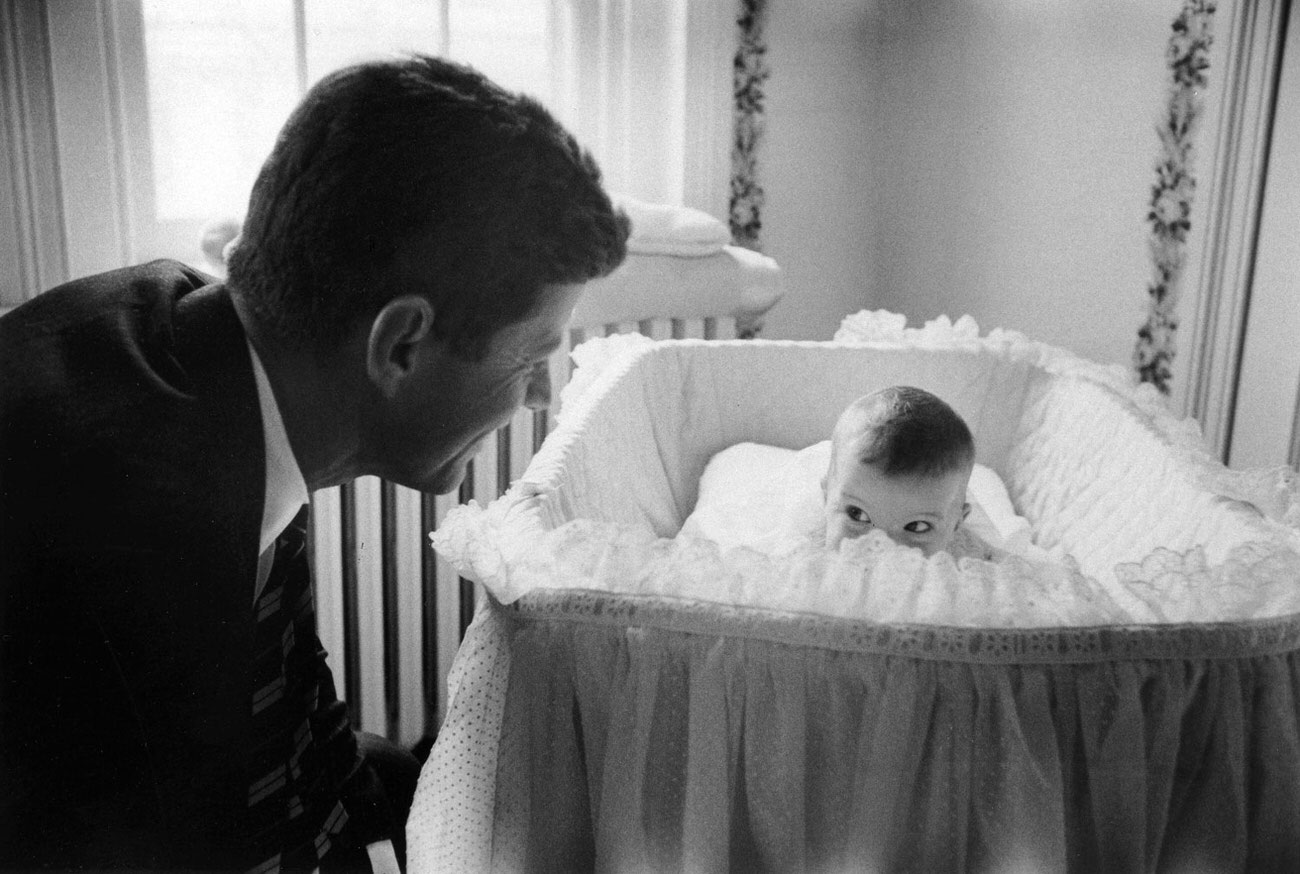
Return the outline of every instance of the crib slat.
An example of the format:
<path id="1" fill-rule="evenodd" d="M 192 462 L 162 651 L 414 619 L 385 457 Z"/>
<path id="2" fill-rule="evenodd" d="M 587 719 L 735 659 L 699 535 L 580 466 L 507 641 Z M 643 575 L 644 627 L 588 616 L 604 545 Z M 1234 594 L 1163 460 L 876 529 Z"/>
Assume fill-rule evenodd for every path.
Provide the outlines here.
<path id="1" fill-rule="evenodd" d="M 496 480 L 495 491 L 498 496 L 505 493 L 509 486 L 511 479 L 511 456 L 513 451 L 511 430 L 513 421 L 501 427 L 494 436 L 496 455 Z"/>
<path id="2" fill-rule="evenodd" d="M 533 440 L 533 450 L 531 454 L 535 455 L 542 445 L 547 435 L 554 424 L 554 420 L 549 410 L 534 410 Z"/>
<path id="3" fill-rule="evenodd" d="M 705 335 L 704 319 L 695 318 L 683 319 L 673 318 L 671 322 L 673 339 L 703 339 Z"/>
<path id="4" fill-rule="evenodd" d="M 609 322 L 603 325 L 602 332 L 598 335 L 607 337 L 621 334 L 638 333 L 639 322 L 634 321 Z"/>
<path id="5" fill-rule="evenodd" d="M 460 641 L 472 615 L 472 586 L 468 580 L 457 575 L 455 587 L 455 610 L 457 617 L 455 632 L 456 639 Z M 459 488 L 457 501 L 461 504 L 467 504 L 478 498 L 477 458 L 469 464 L 466 475 Z"/>
<path id="6" fill-rule="evenodd" d="M 666 340 L 672 338 L 672 325 L 670 320 L 664 319 L 647 319 L 638 323 L 637 328 L 639 333 L 654 340 Z"/>
<path id="7" fill-rule="evenodd" d="M 433 699 L 433 717 L 425 730 L 431 732 L 439 726 L 446 713 L 446 680 L 460 642 L 460 580 L 456 571 L 445 559 L 434 553 L 435 574 L 432 583 L 434 609 L 432 619 L 425 627 L 432 631 L 433 639 L 429 648 L 435 668 L 426 678 L 426 690 L 432 686 L 432 694 L 427 690 L 426 695 Z M 457 502 L 454 495 L 440 495 L 433 498 L 433 531 L 440 527 L 448 512 Z"/>
<path id="8" fill-rule="evenodd" d="M 557 411 L 561 409 L 560 392 L 571 378 L 574 367 L 571 355 L 574 348 L 584 342 L 588 337 L 587 332 L 577 327 L 566 332 L 563 343 L 551 356 L 548 363 L 551 378 L 552 394 L 551 408 Z M 544 415 L 549 411 L 537 411 L 534 427 L 534 453 L 539 446 L 553 424 L 551 417 Z"/>
<path id="9" fill-rule="evenodd" d="M 423 701 L 424 678 L 421 569 L 423 550 L 427 548 L 421 522 L 422 494 L 410 489 L 394 485 L 394 508 L 395 540 L 394 551 L 395 589 L 392 593 L 391 610 L 392 633 L 386 641 L 391 663 L 396 665 L 396 679 L 389 678 L 391 696 L 387 702 L 389 708 L 392 736 L 409 747 L 425 733 L 425 709 Z"/>
<path id="10" fill-rule="evenodd" d="M 354 691 L 350 693 L 350 699 L 359 699 L 360 720 L 358 726 L 361 730 L 383 733 L 387 725 L 384 688 L 385 657 L 383 571 L 382 547 L 384 542 L 380 496 L 381 482 L 377 477 L 369 476 L 356 479 L 355 502 L 357 542 L 356 547 L 357 612 L 355 622 L 358 634 L 359 695 Z"/>
<path id="11" fill-rule="evenodd" d="M 439 663 L 438 600 L 437 583 L 440 558 L 426 539 L 422 543 L 419 584 L 421 629 L 425 644 L 421 652 L 424 729 L 425 735 L 431 735 L 440 724 L 444 685 Z M 438 518 L 437 497 L 431 494 L 422 494 L 420 498 L 419 529 L 421 533 L 434 531 Z"/>
<path id="12" fill-rule="evenodd" d="M 455 639 L 459 642 L 463 637 L 463 633 L 472 620 L 476 601 L 474 584 L 465 578 L 457 577 L 455 602 L 457 606 L 456 614 Z M 460 503 L 465 504 L 476 499 L 481 492 L 477 470 L 479 458 L 477 456 L 470 464 L 465 477 L 461 484 L 458 495 Z M 479 504 L 486 504 L 484 500 Z"/>
<path id="13" fill-rule="evenodd" d="M 714 339 L 725 340 L 731 340 L 736 339 L 736 322 L 734 318 L 728 317 L 721 317 L 714 320 L 715 324 Z"/>
<path id="14" fill-rule="evenodd" d="M 473 488 L 471 496 L 476 499 L 480 506 L 485 506 L 498 496 L 498 450 L 497 443 L 498 435 L 494 432 L 487 437 L 475 455 L 472 464 Z"/>
<path id="15" fill-rule="evenodd" d="M 525 471 L 533 453 L 534 411 L 522 407 L 513 415 L 508 434 L 510 449 L 509 480 L 513 482 L 521 477 Z"/>
<path id="16" fill-rule="evenodd" d="M 457 640 L 463 639 L 465 631 L 472 622 L 478 598 L 476 584 L 466 578 L 459 578 L 459 595 L 460 611 L 457 629 Z"/>
<path id="17" fill-rule="evenodd" d="M 361 726 L 359 632 L 358 616 L 359 608 L 357 565 L 358 523 L 356 516 L 356 502 L 357 480 L 340 486 L 340 508 L 341 530 L 340 553 L 343 626 L 343 645 L 341 654 L 344 667 L 340 692 L 347 703 L 351 722 L 357 727 Z"/>
<path id="18" fill-rule="evenodd" d="M 565 344 L 552 358 L 551 365 L 552 387 L 566 385 L 572 375 L 574 365 L 571 356 L 573 349 L 580 345 L 588 339 L 595 336 L 600 336 L 599 329 L 586 330 L 579 328 L 571 328 L 568 333 Z"/>
<path id="19" fill-rule="evenodd" d="M 398 639 L 398 535 L 396 497 L 396 484 L 381 480 L 379 489 L 381 534 L 380 541 L 381 589 L 381 614 L 383 633 L 383 666 L 382 681 L 384 716 L 384 736 L 397 738 L 400 702 L 399 681 L 400 673 Z"/>
<path id="20" fill-rule="evenodd" d="M 340 684 L 344 682 L 346 673 L 344 658 L 345 640 L 344 625 L 343 576 L 340 548 L 342 542 L 341 491 L 339 487 L 318 490 L 311 495 L 310 527 L 312 534 L 312 562 L 314 593 L 319 638 L 327 654 L 327 665 Z M 346 690 L 340 687 L 339 694 L 345 695 Z"/>

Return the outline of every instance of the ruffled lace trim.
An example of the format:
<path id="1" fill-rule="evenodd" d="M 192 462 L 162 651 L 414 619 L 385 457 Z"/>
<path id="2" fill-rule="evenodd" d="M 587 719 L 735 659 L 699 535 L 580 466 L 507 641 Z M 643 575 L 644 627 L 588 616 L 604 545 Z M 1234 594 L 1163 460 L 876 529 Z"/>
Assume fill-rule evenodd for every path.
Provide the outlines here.
<path id="1" fill-rule="evenodd" d="M 1247 622 L 1023 628 L 974 628 L 842 619 L 811 614 L 787 613 L 652 596 L 573 590 L 536 590 L 506 608 L 518 621 L 565 622 L 619 627 L 660 628 L 684 633 L 766 640 L 789 645 L 868 654 L 987 664 L 1082 663 L 1161 659 L 1232 659 L 1286 654 L 1300 649 L 1300 614 Z"/>
<path id="2" fill-rule="evenodd" d="M 914 623 L 963 627 L 1012 628 L 1240 621 L 1283 616 L 1300 611 L 1300 483 L 1288 468 L 1229 471 L 1205 453 L 1196 422 L 1172 416 L 1159 393 L 1119 365 L 1100 365 L 1009 330 L 997 329 L 982 337 L 972 317 L 934 319 L 918 329 L 907 329 L 904 316 L 881 310 L 848 316 L 834 338 L 839 343 L 883 343 L 921 348 L 983 348 L 1050 372 L 1101 383 L 1139 407 L 1198 485 L 1226 499 L 1247 502 L 1269 520 L 1276 539 L 1240 544 L 1219 564 L 1210 564 L 1199 547 L 1183 552 L 1159 549 L 1141 561 L 1117 565 L 1113 582 L 1082 575 L 1075 563 L 1032 562 L 1013 557 L 994 562 L 938 555 L 926 560 L 918 551 L 895 545 L 882 535 L 847 542 L 837 555 L 809 545 L 775 556 L 741 548 L 723 552 L 712 542 L 688 537 L 656 538 L 648 531 L 591 520 L 574 520 L 548 532 L 528 498 L 537 488 L 525 480 L 485 510 L 474 503 L 453 510 L 432 538 L 434 545 L 464 576 L 483 583 L 499 601 L 510 603 L 533 590 L 582 589 L 612 593 L 629 593 L 885 623 Z M 592 388 L 616 378 L 653 344 L 637 334 L 594 339 L 573 350 L 577 370 L 562 394 L 564 417 L 577 416 L 602 394 Z"/>
<path id="3" fill-rule="evenodd" d="M 1236 548 L 1227 562 L 1211 567 L 1198 547 L 1183 555 L 1161 549 L 1140 564 L 1119 565 L 1116 574 L 1122 593 L 1113 593 L 1069 563 L 1031 562 L 1012 555 L 995 562 L 972 558 L 954 560 L 943 552 L 927 559 L 917 550 L 897 545 L 879 532 L 845 543 L 837 554 L 811 545 L 777 556 L 740 548 L 723 551 L 712 541 L 686 536 L 659 539 L 643 529 L 590 520 L 573 520 L 551 531 L 531 531 L 512 518 L 509 498 L 483 508 L 474 503 L 453 509 L 431 538 L 435 548 L 464 576 L 482 583 L 499 602 L 510 603 L 533 591 L 569 589 L 644 595 L 874 622 L 992 628 L 1027 628 L 1248 620 L 1300 612 L 1300 555 L 1278 544 L 1252 543 Z"/>

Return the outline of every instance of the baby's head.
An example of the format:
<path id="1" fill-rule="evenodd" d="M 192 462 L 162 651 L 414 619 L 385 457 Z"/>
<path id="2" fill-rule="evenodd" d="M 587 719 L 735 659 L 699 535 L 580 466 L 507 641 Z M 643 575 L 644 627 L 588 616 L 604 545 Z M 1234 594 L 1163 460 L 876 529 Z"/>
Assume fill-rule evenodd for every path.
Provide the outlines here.
<path id="1" fill-rule="evenodd" d="M 920 548 L 926 556 L 945 549 L 969 509 L 965 497 L 975 458 L 973 438 L 965 422 L 949 405 L 929 392 L 906 386 L 893 386 L 859 398 L 842 413 L 833 431 L 830 466 L 823 481 L 826 545 L 836 550 L 842 540 L 860 536 L 877 527 L 897 543 Z"/>

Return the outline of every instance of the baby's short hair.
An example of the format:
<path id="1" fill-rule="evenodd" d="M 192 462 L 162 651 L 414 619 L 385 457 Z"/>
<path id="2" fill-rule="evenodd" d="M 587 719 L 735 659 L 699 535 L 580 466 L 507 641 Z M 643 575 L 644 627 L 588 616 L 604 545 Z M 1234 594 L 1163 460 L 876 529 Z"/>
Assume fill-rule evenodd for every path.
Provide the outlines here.
<path id="1" fill-rule="evenodd" d="M 971 467 L 976 456 L 972 434 L 961 416 L 942 400 L 931 393 L 911 386 L 891 386 L 858 398 L 840 416 L 833 431 L 830 473 L 834 473 L 838 456 L 851 438 L 861 438 L 855 446 L 856 461 L 878 468 L 886 475 L 911 475 L 934 476 Z"/>

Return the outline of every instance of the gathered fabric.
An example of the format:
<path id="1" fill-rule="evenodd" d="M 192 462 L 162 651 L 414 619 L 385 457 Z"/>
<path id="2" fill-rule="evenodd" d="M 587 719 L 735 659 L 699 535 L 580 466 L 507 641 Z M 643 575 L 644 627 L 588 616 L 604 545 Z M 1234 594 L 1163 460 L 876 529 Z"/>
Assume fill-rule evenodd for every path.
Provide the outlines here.
<path id="1" fill-rule="evenodd" d="M 443 837 L 479 854 L 475 870 L 718 871 L 1282 871 L 1300 867 L 1300 737 L 1297 733 L 1299 619 L 1216 626 L 1000 631 L 843 623 L 810 616 L 682 609 L 681 604 L 641 596 L 535 593 L 509 608 L 481 612 L 469 646 L 495 638 L 501 732 L 482 776 L 494 789 L 489 833 L 476 835 L 472 816 L 461 821 L 467 832 Z M 427 804 L 454 804 L 455 791 L 425 798 Z"/>
<path id="2" fill-rule="evenodd" d="M 1194 425 L 1174 419 L 1157 397 L 1124 374 L 1004 331 L 982 336 L 967 318 L 910 331 L 888 313 L 847 318 L 838 343 L 646 341 L 614 338 L 574 351 L 579 368 L 563 397 L 560 424 L 511 491 L 492 505 L 454 510 L 433 537 L 439 554 L 488 593 L 452 667 L 447 718 L 423 773 L 408 827 L 411 870 L 798 871 L 1300 871 L 1300 489 L 1293 471 L 1230 472 L 1201 449 Z M 812 545 L 774 554 L 717 543 L 684 530 L 710 458 L 744 441 L 798 452 L 825 439 L 841 409 L 859 395 L 889 384 L 912 384 L 945 398 L 973 428 L 979 461 L 999 477 L 1032 545 L 1051 559 L 924 556 L 877 533 L 843 543 L 835 553 Z"/>

